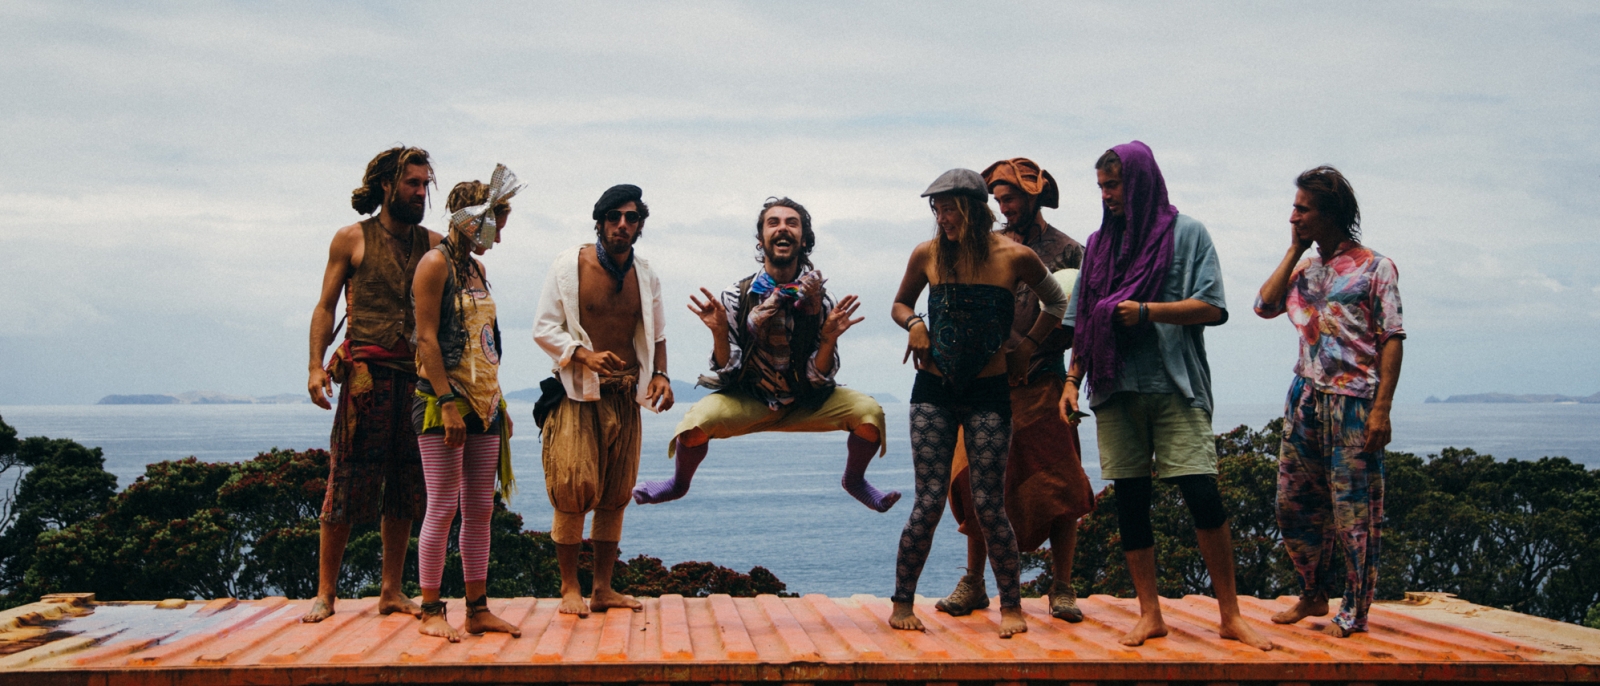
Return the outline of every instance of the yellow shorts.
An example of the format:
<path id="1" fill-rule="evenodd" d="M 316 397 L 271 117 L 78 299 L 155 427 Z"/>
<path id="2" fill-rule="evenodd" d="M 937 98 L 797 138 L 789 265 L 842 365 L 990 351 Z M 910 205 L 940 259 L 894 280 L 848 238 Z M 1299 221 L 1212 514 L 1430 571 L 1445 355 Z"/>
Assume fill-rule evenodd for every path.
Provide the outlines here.
<path id="1" fill-rule="evenodd" d="M 766 403 L 747 394 L 735 391 L 713 393 L 693 405 L 680 422 L 668 447 L 669 457 L 675 454 L 676 436 L 699 427 L 709 438 L 718 439 L 769 431 L 802 432 L 852 431 L 865 423 L 877 428 L 880 439 L 880 457 L 886 452 L 886 429 L 884 411 L 877 401 L 864 393 L 837 386 L 820 408 L 808 409 L 792 404 L 777 410 L 770 409 Z"/>

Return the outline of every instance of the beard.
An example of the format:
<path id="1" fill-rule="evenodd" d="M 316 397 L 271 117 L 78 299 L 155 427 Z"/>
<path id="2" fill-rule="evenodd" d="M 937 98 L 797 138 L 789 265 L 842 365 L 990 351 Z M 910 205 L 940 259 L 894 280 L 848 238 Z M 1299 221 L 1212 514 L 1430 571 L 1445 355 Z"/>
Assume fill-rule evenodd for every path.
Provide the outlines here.
<path id="1" fill-rule="evenodd" d="M 1033 228 L 1039 225 L 1037 221 L 1038 213 L 1037 205 L 1031 203 L 1020 213 L 1018 221 L 1013 222 L 1008 219 L 1008 224 L 1004 227 L 1006 231 L 1025 235 L 1031 232 Z"/>
<path id="2" fill-rule="evenodd" d="M 415 204 L 397 201 L 389 203 L 388 208 L 391 215 L 401 223 L 411 225 L 419 224 L 424 219 L 426 206 L 423 202 Z"/>
<path id="3" fill-rule="evenodd" d="M 601 228 L 596 229 L 597 238 L 605 247 L 607 252 L 613 255 L 628 252 L 642 235 L 642 226 L 638 231 L 633 234 L 631 238 L 614 240 Z"/>
<path id="4" fill-rule="evenodd" d="M 777 256 L 769 246 L 764 246 L 763 251 L 764 263 L 779 268 L 787 268 L 795 264 L 799 258 L 798 252 L 792 252 L 786 257 Z"/>

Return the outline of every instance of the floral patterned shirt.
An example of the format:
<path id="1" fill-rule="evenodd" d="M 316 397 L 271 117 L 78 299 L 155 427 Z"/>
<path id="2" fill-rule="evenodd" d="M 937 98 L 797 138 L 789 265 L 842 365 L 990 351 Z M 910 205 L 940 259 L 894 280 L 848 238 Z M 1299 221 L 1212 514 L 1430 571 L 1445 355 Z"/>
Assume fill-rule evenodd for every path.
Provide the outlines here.
<path id="1" fill-rule="evenodd" d="M 1312 382 L 1319 391 L 1373 399 L 1378 387 L 1378 357 L 1383 345 L 1392 337 L 1404 338 L 1397 269 L 1390 259 L 1358 244 L 1337 253 L 1326 265 L 1315 251 L 1294 268 L 1284 302 L 1268 303 L 1257 298 L 1254 311 L 1263 318 L 1273 318 L 1286 312 L 1300 334 L 1299 356 L 1294 372 Z"/>

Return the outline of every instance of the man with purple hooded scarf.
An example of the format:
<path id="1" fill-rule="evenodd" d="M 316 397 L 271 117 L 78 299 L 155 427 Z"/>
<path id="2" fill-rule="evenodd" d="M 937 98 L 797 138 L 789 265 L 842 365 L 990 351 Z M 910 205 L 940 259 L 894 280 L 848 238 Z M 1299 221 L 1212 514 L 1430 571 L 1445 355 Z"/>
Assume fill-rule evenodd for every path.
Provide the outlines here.
<path id="1" fill-rule="evenodd" d="M 1061 398 L 1061 413 L 1071 421 L 1078 408 L 1079 386 L 1087 382 L 1090 406 L 1095 412 L 1102 478 L 1114 482 L 1122 544 L 1140 606 L 1140 620 L 1120 641 L 1130 647 L 1167 634 L 1159 605 L 1150 509 L 1154 477 L 1178 486 L 1195 521 L 1196 533 L 1220 609 L 1220 635 L 1268 651 L 1275 646 L 1243 620 L 1238 607 L 1232 545 L 1226 512 L 1216 483 L 1217 457 L 1211 426 L 1212 398 L 1203 335 L 1205 327 L 1223 324 L 1228 318 L 1218 257 L 1204 225 L 1170 205 L 1164 180 L 1149 147 L 1137 140 L 1110 149 L 1094 164 L 1104 206 L 1100 231 L 1090 236 L 1082 268 L 1064 322 L 1075 327 L 1074 354 Z"/>

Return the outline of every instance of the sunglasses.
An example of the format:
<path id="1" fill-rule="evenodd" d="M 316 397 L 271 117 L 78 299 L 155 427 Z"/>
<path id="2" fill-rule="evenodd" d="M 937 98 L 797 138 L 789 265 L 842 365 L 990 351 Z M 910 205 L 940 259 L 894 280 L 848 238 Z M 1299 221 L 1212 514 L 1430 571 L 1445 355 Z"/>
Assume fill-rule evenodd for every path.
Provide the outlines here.
<path id="1" fill-rule="evenodd" d="M 611 210 L 606 212 L 604 216 L 606 221 L 614 223 L 622 221 L 631 224 L 637 224 L 641 219 L 640 213 L 636 211 L 630 211 L 624 212 L 617 210 Z"/>

